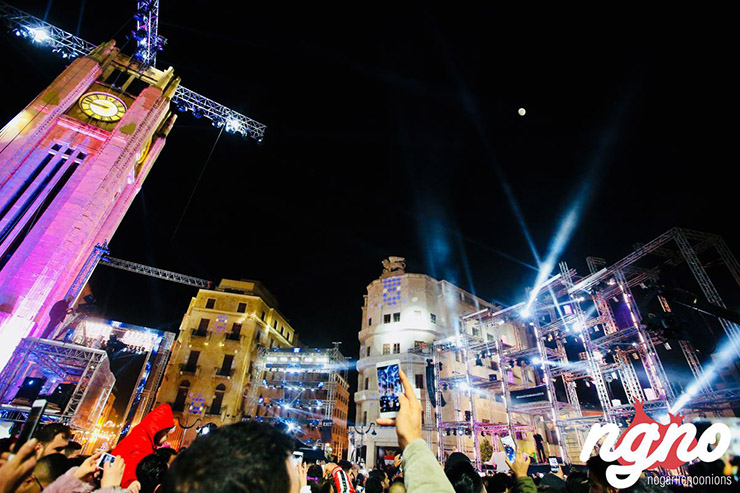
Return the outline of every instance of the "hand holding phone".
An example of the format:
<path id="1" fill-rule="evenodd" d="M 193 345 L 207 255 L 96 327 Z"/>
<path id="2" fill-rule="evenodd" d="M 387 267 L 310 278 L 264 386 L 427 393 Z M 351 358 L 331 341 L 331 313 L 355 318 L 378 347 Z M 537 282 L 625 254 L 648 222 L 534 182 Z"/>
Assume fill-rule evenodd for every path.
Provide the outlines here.
<path id="1" fill-rule="evenodd" d="M 402 385 L 403 393 L 398 394 L 399 404 L 399 410 L 396 417 L 391 419 L 382 417 L 382 412 L 380 419 L 376 420 L 377 426 L 394 426 L 397 434 L 398 442 L 403 452 L 409 443 L 422 438 L 422 411 L 420 402 L 415 394 L 413 385 L 403 371 L 399 370 L 399 377 Z"/>
<path id="2" fill-rule="evenodd" d="M 399 395 L 403 393 L 403 389 L 400 378 L 400 360 L 396 359 L 377 363 L 376 367 L 377 369 L 379 400 L 380 414 L 380 419 L 387 419 L 396 418 L 400 409 Z"/>
<path id="3" fill-rule="evenodd" d="M 516 445 L 511 435 L 501 436 L 501 442 L 505 451 L 507 459 L 511 462 L 515 461 L 516 455 Z"/>
<path id="4" fill-rule="evenodd" d="M 25 422 L 13 449 L 13 454 L 17 453 L 20 449 L 34 434 L 40 422 L 46 407 L 47 401 L 43 399 L 37 399 L 33 404 L 30 412 Z"/>
<path id="5" fill-rule="evenodd" d="M 559 469 L 559 464 L 557 458 L 552 456 L 548 458 L 550 466 L 550 472 L 555 473 L 557 473 Z"/>
<path id="6" fill-rule="evenodd" d="M 298 466 L 302 464 L 303 458 L 303 452 L 295 451 L 293 453 L 293 457 L 294 465 Z"/>
<path id="7" fill-rule="evenodd" d="M 103 469 L 106 462 L 110 463 L 112 464 L 115 460 L 115 456 L 112 455 L 108 453 L 103 453 L 99 459 L 96 465 L 98 469 Z"/>

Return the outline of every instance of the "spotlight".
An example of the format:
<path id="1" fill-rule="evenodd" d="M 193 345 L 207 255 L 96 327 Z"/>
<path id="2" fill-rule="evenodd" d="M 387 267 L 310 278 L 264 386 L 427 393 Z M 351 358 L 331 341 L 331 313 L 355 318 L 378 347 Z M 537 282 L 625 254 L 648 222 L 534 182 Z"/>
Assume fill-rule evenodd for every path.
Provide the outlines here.
<path id="1" fill-rule="evenodd" d="M 241 129 L 241 125 L 238 119 L 234 118 L 229 118 L 226 122 L 226 131 L 232 133 L 239 131 Z"/>
<path id="2" fill-rule="evenodd" d="M 50 38 L 49 33 L 45 30 L 41 28 L 34 28 L 29 30 L 30 35 L 33 41 L 41 43 L 48 41 Z"/>

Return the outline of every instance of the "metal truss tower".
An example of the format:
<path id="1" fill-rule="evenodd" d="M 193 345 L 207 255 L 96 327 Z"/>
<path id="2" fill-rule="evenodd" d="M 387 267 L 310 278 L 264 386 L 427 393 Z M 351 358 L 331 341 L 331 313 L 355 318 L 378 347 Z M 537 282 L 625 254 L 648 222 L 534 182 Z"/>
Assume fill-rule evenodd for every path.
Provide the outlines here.
<path id="1" fill-rule="evenodd" d="M 736 283 L 740 284 L 740 268 L 737 261 L 719 236 L 674 227 L 653 241 L 636 247 L 634 252 L 609 267 L 604 259 L 593 257 L 587 259 L 590 274 L 581 278 L 563 262 L 559 273 L 542 287 L 532 303 L 530 318 L 519 313 L 524 303 L 503 309 L 488 309 L 462 318 L 464 330 L 459 337 L 437 341 L 431 351 L 436 371 L 445 353 L 454 351 L 466 355 L 465 373 L 448 376 L 437 373 L 437 403 L 442 399 L 442 388 L 463 385 L 456 395 L 469 400 L 471 410 L 467 420 L 446 421 L 438 407 L 435 414 L 440 444 L 444 443 L 444 431 L 464 428 L 476 433 L 487 430 L 505 434 L 519 431 L 512 415 L 526 413 L 547 415 L 557 434 L 562 456 L 565 460 L 577 458 L 585 434 L 593 423 L 605 421 L 624 426 L 634 413 L 633 401 L 643 401 L 645 411 L 656 417 L 669 411 L 677 399 L 676 390 L 667 375 L 655 346 L 664 342 L 658 335 L 648 330 L 632 291 L 634 287 L 659 282 L 662 275 L 685 262 L 708 302 L 721 311 L 714 315 L 734 345 L 737 340 L 738 326 L 732 316 L 722 317 L 725 304 L 697 256 L 714 248 Z M 702 384 L 700 390 L 684 408 L 686 413 L 729 413 L 733 404 L 740 403 L 740 386 L 716 390 L 706 381 L 701 363 L 690 341 L 679 338 L 678 343 L 693 377 Z M 540 380 L 535 383 L 546 388 L 547 399 L 543 403 L 530 405 L 512 404 L 511 386 L 502 369 L 512 362 L 522 360 L 537 369 Z M 483 423 L 476 410 L 475 399 L 504 402 L 505 423 Z M 494 362 L 500 370 L 501 379 L 487 381 L 476 375 L 472 361 L 480 360 L 482 356 Z M 602 412 L 585 411 L 577 391 L 579 385 L 594 386 Z M 520 331 L 529 335 L 504 344 L 500 328 L 505 324 L 519 324 Z M 564 341 L 574 339 L 583 343 L 579 361 L 569 360 Z M 635 263 L 649 255 L 661 257 L 656 267 L 644 268 Z M 611 386 L 619 380 L 627 399 L 626 403 L 616 400 Z M 566 402 L 559 402 L 554 385 L 561 378 Z M 662 312 L 670 312 L 669 299 L 660 294 L 657 298 Z M 475 437 L 475 460 L 480 467 L 478 441 Z M 676 242 L 677 250 L 668 249 L 668 242 Z M 638 376 L 637 364 L 645 371 L 643 377 Z M 440 460 L 444 454 L 440 446 Z"/>
<path id="2" fill-rule="evenodd" d="M 87 55 L 94 49 L 96 45 L 69 33 L 21 10 L 11 6 L 4 2 L 0 2 L 0 18 L 8 29 L 17 36 L 28 39 L 36 44 L 49 47 L 53 51 L 64 58 L 71 59 Z M 179 112 L 191 112 L 194 116 L 208 118 L 217 129 L 223 127 L 228 133 L 237 133 L 244 137 L 250 137 L 260 142 L 264 139 L 265 125 L 189 89 L 178 86 L 171 100 Z M 138 45 L 134 57 L 146 66 L 156 66 L 156 52 L 161 50 L 166 41 L 158 32 L 159 0 L 138 0 L 135 16 L 136 29 L 132 35 Z"/>

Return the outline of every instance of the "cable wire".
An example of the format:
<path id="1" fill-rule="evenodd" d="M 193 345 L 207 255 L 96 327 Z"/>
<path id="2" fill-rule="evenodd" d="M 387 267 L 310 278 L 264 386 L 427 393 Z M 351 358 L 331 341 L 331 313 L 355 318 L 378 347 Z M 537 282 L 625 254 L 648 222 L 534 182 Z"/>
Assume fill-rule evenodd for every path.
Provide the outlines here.
<path id="1" fill-rule="evenodd" d="M 174 239 L 178 231 L 184 217 L 187 211 L 204 173 L 223 132 L 224 128 L 223 126 L 219 132 L 217 137 L 203 166 L 201 172 L 191 193 L 187 203 L 179 220 L 170 240 L 171 243 Z"/>

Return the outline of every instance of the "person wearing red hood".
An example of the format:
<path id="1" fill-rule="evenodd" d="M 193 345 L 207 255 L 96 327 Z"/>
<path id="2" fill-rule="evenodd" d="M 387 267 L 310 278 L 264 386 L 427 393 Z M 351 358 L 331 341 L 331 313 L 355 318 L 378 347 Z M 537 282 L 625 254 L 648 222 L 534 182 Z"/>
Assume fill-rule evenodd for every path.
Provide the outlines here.
<path id="1" fill-rule="evenodd" d="M 141 459 L 152 453 L 167 440 L 167 436 L 170 430 L 175 425 L 172 411 L 169 405 L 165 404 L 157 407 L 144 417 L 142 421 L 130 431 L 128 435 L 109 453 L 113 455 L 123 457 L 125 464 L 125 468 L 121 484 L 121 488 L 127 488 L 132 482 L 136 481 L 136 469 Z"/>

